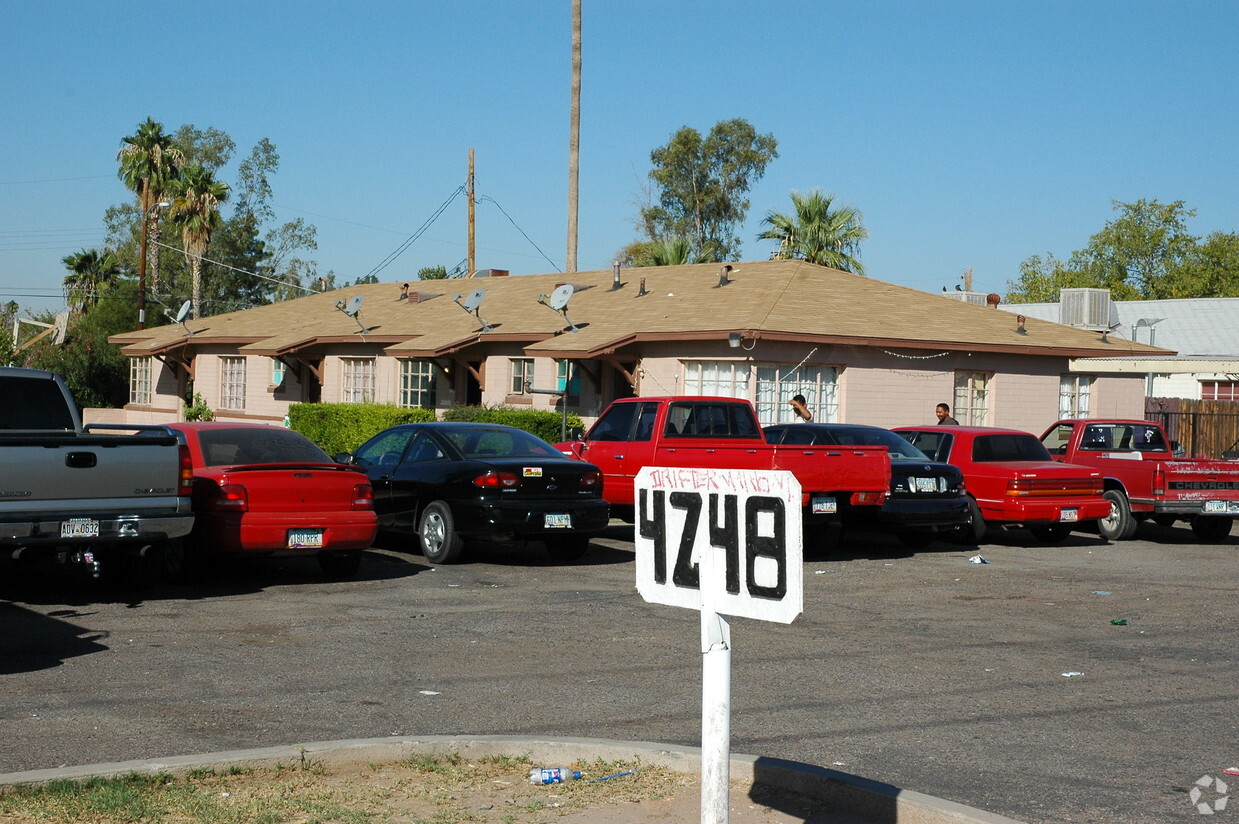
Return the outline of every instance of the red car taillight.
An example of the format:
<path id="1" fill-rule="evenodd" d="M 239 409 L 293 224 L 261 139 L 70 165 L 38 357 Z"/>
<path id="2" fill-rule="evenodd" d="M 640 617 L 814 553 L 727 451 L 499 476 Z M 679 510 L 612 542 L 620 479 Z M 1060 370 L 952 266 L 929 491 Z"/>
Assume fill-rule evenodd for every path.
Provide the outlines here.
<path id="1" fill-rule="evenodd" d="M 210 501 L 210 508 L 219 511 L 231 511 L 244 512 L 249 510 L 247 489 L 241 484 L 224 484 L 219 487 L 217 495 Z"/>
<path id="2" fill-rule="evenodd" d="M 492 470 L 473 478 L 473 485 L 485 489 L 514 489 L 520 487 L 521 479 L 513 473 Z"/>
<path id="3" fill-rule="evenodd" d="M 1154 496 L 1161 496 L 1165 495 L 1166 487 L 1166 482 L 1165 480 L 1166 474 L 1164 469 L 1159 467 L 1154 469 L 1153 474 L 1153 479 L 1152 483 Z"/>
<path id="4" fill-rule="evenodd" d="M 190 450 L 186 444 L 180 444 L 178 449 L 179 455 L 179 479 L 178 486 L 179 488 L 178 495 L 191 495 L 193 487 L 193 470 Z"/>
<path id="5" fill-rule="evenodd" d="M 374 508 L 374 498 L 373 487 L 369 484 L 357 484 L 354 488 L 351 509 L 356 510 L 370 510 Z"/>

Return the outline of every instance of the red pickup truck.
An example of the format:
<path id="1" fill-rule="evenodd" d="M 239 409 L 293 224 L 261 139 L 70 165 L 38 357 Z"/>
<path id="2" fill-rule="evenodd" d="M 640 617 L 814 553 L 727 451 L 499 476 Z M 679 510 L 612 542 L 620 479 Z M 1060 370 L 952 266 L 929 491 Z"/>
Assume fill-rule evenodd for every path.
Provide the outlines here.
<path id="1" fill-rule="evenodd" d="M 1090 467 L 1057 463 L 1033 434 L 1015 430 L 987 427 L 937 425 L 925 427 L 899 427 L 894 430 L 935 460 L 953 464 L 962 470 L 967 490 L 973 500 L 971 522 L 956 533 L 967 542 L 980 542 L 989 525 L 1008 524 L 1024 525 L 1041 542 L 1057 542 L 1065 539 L 1074 528 L 1106 517 L 1111 511 L 1110 502 L 1103 497 L 1102 473 Z"/>
<path id="2" fill-rule="evenodd" d="M 1227 461 L 1173 457 L 1171 443 L 1158 423 L 1144 420 L 1106 419 L 1067 419 L 1052 424 L 1040 439 L 1055 459 L 1095 468 L 1104 474 L 1105 496 L 1112 504 L 1112 514 L 1098 523 L 1102 535 L 1113 541 L 1134 537 L 1139 521 L 1151 518 L 1160 525 L 1170 526 L 1180 519 L 1188 520 L 1196 537 L 1205 543 L 1219 542 L 1229 535 L 1234 517 L 1239 514 L 1239 464 Z"/>
<path id="3" fill-rule="evenodd" d="M 628 398 L 613 402 L 581 440 L 557 445 L 565 453 L 597 465 L 604 473 L 604 494 L 616 516 L 631 520 L 634 501 L 634 479 L 643 467 L 652 466 L 716 469 L 723 468 L 783 470 L 792 472 L 801 483 L 806 527 L 822 526 L 835 520 L 849 507 L 880 507 L 888 490 L 891 470 L 888 453 L 884 446 L 778 445 L 768 444 L 751 403 L 744 400 L 724 397 L 685 396 Z"/>

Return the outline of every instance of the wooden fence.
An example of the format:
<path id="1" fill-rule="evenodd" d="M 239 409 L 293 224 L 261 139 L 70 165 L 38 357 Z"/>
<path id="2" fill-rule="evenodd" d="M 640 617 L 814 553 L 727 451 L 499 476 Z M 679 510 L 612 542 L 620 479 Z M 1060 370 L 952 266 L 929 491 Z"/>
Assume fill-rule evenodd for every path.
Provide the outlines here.
<path id="1" fill-rule="evenodd" d="M 1160 422 L 1166 430 L 1168 437 L 1182 445 L 1188 456 L 1239 459 L 1239 402 L 1169 398 L 1147 398 L 1145 411 L 1147 419 Z"/>

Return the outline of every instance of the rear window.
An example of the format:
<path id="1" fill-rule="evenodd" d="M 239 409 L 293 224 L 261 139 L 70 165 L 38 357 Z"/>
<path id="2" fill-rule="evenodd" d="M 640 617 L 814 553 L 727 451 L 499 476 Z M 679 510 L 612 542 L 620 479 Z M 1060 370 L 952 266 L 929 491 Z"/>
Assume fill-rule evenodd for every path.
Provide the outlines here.
<path id="1" fill-rule="evenodd" d="M 441 432 L 466 458 L 476 460 L 485 460 L 497 458 L 546 457 L 563 457 L 562 453 L 537 437 L 518 429 L 502 428 L 472 428 L 450 429 Z"/>
<path id="2" fill-rule="evenodd" d="M 199 440 L 202 450 L 205 464 L 210 466 L 243 465 L 269 463 L 332 463 L 328 455 L 320 448 L 304 436 L 294 431 L 273 426 L 266 428 L 208 429 L 199 431 Z"/>
<path id="3" fill-rule="evenodd" d="M 6 401 L 0 404 L 0 430 L 75 430 L 73 417 L 58 383 L 45 378 L 6 377 L 4 381 Z"/>
<path id="4" fill-rule="evenodd" d="M 663 437 L 758 438 L 762 436 L 751 408 L 745 404 L 735 403 L 716 403 L 674 402 L 669 407 Z"/>
<path id="5" fill-rule="evenodd" d="M 1030 434 L 1003 433 L 979 436 L 973 441 L 973 462 L 1030 461 L 1047 461 L 1051 459 L 1044 445 L 1034 436 Z"/>

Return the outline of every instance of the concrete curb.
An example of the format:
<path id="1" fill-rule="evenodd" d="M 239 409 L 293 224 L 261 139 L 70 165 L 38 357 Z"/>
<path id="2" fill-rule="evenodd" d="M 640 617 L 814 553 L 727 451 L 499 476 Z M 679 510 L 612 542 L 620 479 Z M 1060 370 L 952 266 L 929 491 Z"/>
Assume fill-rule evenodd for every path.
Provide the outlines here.
<path id="1" fill-rule="evenodd" d="M 562 737 L 533 738 L 518 736 L 404 736 L 319 742 L 147 760 L 139 760 L 0 774 L 0 786 L 22 783 L 42 783 L 59 779 L 76 779 L 132 773 L 179 773 L 193 769 L 240 764 L 267 766 L 315 761 L 327 766 L 392 761 L 427 753 L 457 753 L 468 758 L 501 753 L 527 755 L 536 763 L 551 764 L 639 758 L 643 762 L 685 772 L 700 772 L 701 749 L 648 742 Z M 830 804 L 833 812 L 846 813 L 876 824 L 1023 824 L 1010 818 L 842 772 L 803 763 L 759 756 L 732 754 L 731 780 L 766 788 L 791 792 Z"/>

